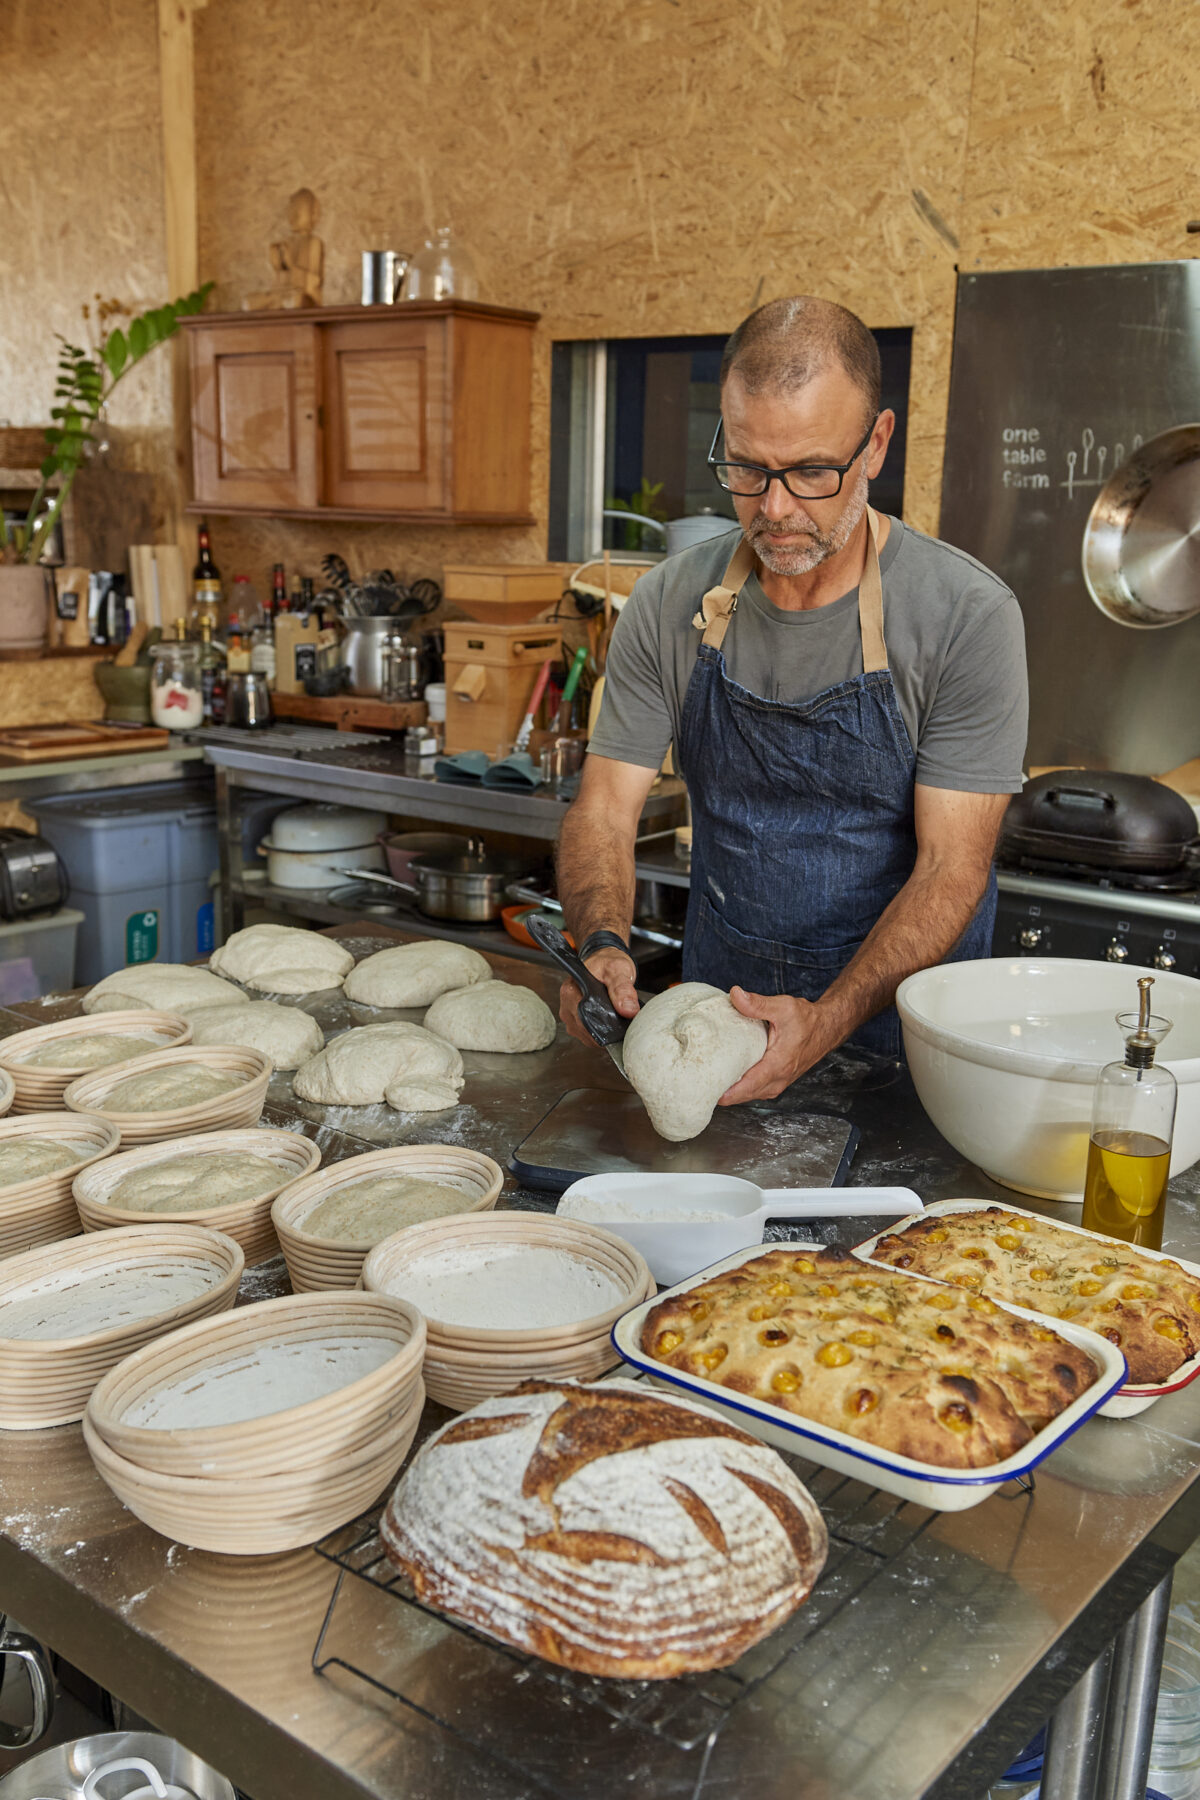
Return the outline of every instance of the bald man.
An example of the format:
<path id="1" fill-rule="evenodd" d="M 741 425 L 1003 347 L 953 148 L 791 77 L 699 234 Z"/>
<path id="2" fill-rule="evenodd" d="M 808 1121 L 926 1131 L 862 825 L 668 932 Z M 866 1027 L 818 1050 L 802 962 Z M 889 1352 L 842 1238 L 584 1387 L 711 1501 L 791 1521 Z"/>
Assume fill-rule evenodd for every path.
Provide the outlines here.
<path id="1" fill-rule="evenodd" d="M 738 1010 L 768 1025 L 763 1059 L 723 1097 L 725 1105 L 774 1096 L 843 1042 L 895 1057 L 902 1053 L 894 991 L 907 974 L 943 960 L 989 956 L 996 900 L 992 853 L 1009 795 L 1020 788 L 1028 714 L 1022 619 L 1012 592 L 976 560 L 868 507 L 868 482 L 883 468 L 895 416 L 881 407 L 879 354 L 872 334 L 852 312 L 825 300 L 801 297 L 773 302 L 750 315 L 730 337 L 720 369 L 722 416 L 708 461 L 732 500 L 740 527 L 668 559 L 638 581 L 613 634 L 603 706 L 578 797 L 563 823 L 557 877 L 568 929 L 625 1017 L 639 1009 L 627 941 L 634 901 L 634 845 L 641 808 L 671 742 L 693 809 L 692 877 L 683 955 L 683 976 L 730 990 Z M 570 986 L 563 989 L 563 1019 L 583 1038 Z"/>

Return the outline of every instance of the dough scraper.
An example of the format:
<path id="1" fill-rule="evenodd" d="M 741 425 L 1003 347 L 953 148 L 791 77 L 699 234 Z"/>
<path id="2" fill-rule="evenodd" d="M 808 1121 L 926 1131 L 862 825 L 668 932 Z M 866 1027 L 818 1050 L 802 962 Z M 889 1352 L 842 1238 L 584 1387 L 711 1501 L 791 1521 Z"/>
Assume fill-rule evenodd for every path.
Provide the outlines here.
<path id="1" fill-rule="evenodd" d="M 580 1021 L 596 1043 L 606 1049 L 616 1068 L 626 1080 L 622 1044 L 630 1022 L 616 1011 L 606 986 L 591 973 L 561 931 L 544 917 L 533 914 L 524 918 L 524 927 L 537 944 L 551 957 L 576 985 L 580 994 L 578 1009 Z"/>

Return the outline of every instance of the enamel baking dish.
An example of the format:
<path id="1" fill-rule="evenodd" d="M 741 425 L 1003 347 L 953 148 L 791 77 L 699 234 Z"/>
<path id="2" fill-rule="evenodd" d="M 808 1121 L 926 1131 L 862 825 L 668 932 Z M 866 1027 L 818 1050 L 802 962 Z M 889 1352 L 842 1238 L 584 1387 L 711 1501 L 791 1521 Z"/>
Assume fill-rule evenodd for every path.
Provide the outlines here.
<path id="1" fill-rule="evenodd" d="M 979 1211 L 997 1207 L 1014 1214 L 1052 1224 L 1058 1229 L 1077 1234 L 1100 1243 L 1111 1242 L 1125 1249 L 1133 1248 L 1150 1261 L 1172 1261 L 1200 1280 L 1200 1266 L 1172 1253 L 1156 1251 L 1142 1246 L 1131 1246 L 1120 1240 L 1003 1201 L 974 1199 L 938 1201 L 854 1247 L 853 1254 L 867 1261 L 874 1261 L 873 1252 L 881 1237 L 897 1235 L 921 1220 L 932 1216 Z M 1127 1384 L 1099 1409 L 1104 1417 L 1127 1418 L 1143 1412 L 1159 1398 L 1188 1385 L 1200 1372 L 1199 1354 L 1181 1366 L 1166 1384 L 1154 1386 Z M 1030 1310 L 1012 1303 L 1010 1310 L 1024 1312 Z M 1051 1323 L 1059 1330 L 1065 1322 L 1051 1319 Z"/>
<path id="2" fill-rule="evenodd" d="M 1092 1357 L 1102 1371 L 1095 1382 L 1016 1454 L 1000 1462 L 972 1470 L 950 1470 L 896 1454 L 707 1380 L 672 1368 L 647 1355 L 641 1348 L 641 1332 L 648 1314 L 662 1299 L 687 1292 L 723 1272 L 777 1249 L 821 1249 L 809 1242 L 785 1242 L 744 1248 L 624 1314 L 613 1329 L 613 1342 L 626 1362 L 662 1386 L 678 1388 L 785 1454 L 803 1457 L 904 1499 L 941 1511 L 960 1511 L 977 1505 L 1010 1480 L 1029 1473 L 1105 1403 L 1121 1387 L 1126 1371 L 1125 1359 L 1115 1346 L 1092 1332 L 1018 1308 L 995 1304 L 1023 1318 L 1036 1318 Z M 908 1277 L 937 1287 L 922 1276 Z"/>

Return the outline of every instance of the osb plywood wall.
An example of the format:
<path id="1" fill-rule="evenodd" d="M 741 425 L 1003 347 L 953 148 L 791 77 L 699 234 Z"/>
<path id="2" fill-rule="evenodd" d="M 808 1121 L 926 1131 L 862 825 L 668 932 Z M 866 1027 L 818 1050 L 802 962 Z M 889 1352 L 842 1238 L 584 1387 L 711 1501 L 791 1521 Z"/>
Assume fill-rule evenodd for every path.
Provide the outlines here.
<path id="1" fill-rule="evenodd" d="M 921 528 L 936 528 L 956 270 L 1171 258 L 1191 253 L 1184 222 L 1200 208 L 1189 143 L 1200 92 L 1200 9 L 1189 0 L 1094 0 L 1052 9 L 1032 0 L 762 0 L 731 9 L 725 0 L 441 0 L 212 0 L 195 16 L 201 273 L 218 281 L 217 304 L 231 307 L 267 281 L 266 245 L 281 232 L 286 196 L 302 183 L 319 195 L 328 301 L 355 300 L 362 248 L 416 248 L 430 227 L 449 220 L 477 258 L 485 297 L 542 312 L 535 397 L 534 530 L 441 529 L 213 521 L 221 567 L 263 579 L 272 559 L 313 571 L 326 548 L 342 548 L 354 564 L 436 574 L 442 561 L 543 556 L 548 450 L 549 346 L 552 338 L 726 331 L 759 300 L 807 288 L 844 301 L 874 324 L 916 327 L 906 513 Z M 10 0 L 0 57 L 23 43 L 35 72 L 0 125 L 5 188 L 41 229 L 0 243 L 7 301 L 0 315 L 0 417 L 37 418 L 47 391 L 26 360 L 79 293 L 108 286 L 137 300 L 164 294 L 153 0 Z M 147 426 L 161 425 L 165 363 L 143 403 Z"/>

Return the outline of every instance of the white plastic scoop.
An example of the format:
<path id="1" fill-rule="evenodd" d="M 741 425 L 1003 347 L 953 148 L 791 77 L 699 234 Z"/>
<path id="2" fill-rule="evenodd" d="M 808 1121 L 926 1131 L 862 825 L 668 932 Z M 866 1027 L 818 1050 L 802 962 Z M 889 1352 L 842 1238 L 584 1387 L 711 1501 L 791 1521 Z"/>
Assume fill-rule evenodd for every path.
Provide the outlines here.
<path id="1" fill-rule="evenodd" d="M 763 1189 L 739 1177 L 701 1174 L 617 1173 L 585 1177 L 564 1190 L 556 1212 L 601 1226 L 626 1240 L 642 1254 L 659 1284 L 672 1284 L 734 1253 L 761 1243 L 767 1219 L 819 1219 L 872 1216 L 900 1217 L 922 1212 L 922 1201 L 908 1188 Z"/>

